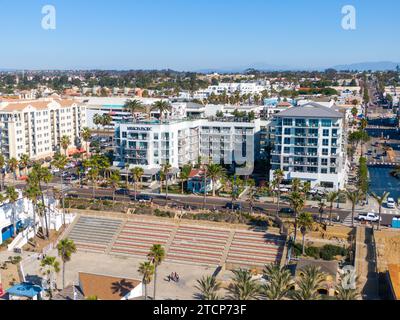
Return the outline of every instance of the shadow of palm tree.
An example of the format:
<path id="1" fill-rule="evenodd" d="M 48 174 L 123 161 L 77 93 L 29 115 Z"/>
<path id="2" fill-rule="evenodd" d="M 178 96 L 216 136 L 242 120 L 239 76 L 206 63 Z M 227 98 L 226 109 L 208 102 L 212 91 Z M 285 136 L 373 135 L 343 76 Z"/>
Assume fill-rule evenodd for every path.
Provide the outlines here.
<path id="1" fill-rule="evenodd" d="M 118 293 L 119 295 L 119 296 L 123 297 L 125 296 L 132 291 L 135 287 L 135 285 L 130 281 L 123 279 L 123 280 L 115 282 L 114 281 L 111 285 L 113 286 L 111 288 L 114 294 Z"/>

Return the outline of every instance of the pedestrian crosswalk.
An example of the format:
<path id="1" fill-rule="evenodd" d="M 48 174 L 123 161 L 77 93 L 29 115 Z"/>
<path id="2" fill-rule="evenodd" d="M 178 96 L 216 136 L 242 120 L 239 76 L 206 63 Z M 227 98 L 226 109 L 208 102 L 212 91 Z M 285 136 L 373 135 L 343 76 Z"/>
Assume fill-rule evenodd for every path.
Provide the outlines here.
<path id="1" fill-rule="evenodd" d="M 351 213 L 344 219 L 343 224 L 346 226 L 352 226 L 352 217 Z"/>

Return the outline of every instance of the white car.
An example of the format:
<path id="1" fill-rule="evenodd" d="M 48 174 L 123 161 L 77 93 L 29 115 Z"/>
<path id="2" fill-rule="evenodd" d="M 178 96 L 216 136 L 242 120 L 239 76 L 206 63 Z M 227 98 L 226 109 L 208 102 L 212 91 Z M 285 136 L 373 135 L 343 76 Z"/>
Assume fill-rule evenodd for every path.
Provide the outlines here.
<path id="1" fill-rule="evenodd" d="M 396 204 L 393 198 L 389 198 L 388 197 L 387 202 L 386 204 L 388 208 L 394 209 L 396 208 Z"/>
<path id="2" fill-rule="evenodd" d="M 382 221 L 382 218 L 378 218 L 380 217 L 374 213 L 361 213 L 356 219 L 360 221 L 366 221 L 373 222 Z"/>

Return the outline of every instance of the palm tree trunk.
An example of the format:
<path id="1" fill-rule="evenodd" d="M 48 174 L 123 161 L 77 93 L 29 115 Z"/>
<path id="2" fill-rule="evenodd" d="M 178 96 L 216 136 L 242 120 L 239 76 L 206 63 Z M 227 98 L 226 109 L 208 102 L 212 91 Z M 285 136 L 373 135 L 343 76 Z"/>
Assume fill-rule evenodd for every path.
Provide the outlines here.
<path id="1" fill-rule="evenodd" d="M 280 204 L 280 192 L 278 192 L 277 195 L 277 209 L 276 214 L 279 218 Z"/>
<path id="2" fill-rule="evenodd" d="M 134 187 L 134 199 L 136 203 L 137 200 L 137 182 L 135 178 Z"/>
<path id="3" fill-rule="evenodd" d="M 147 300 L 147 285 L 148 284 L 144 283 L 145 295 L 145 300 Z"/>
<path id="4" fill-rule="evenodd" d="M 181 194 L 184 194 L 184 181 L 182 178 L 181 183 Z"/>
<path id="5" fill-rule="evenodd" d="M 13 203 L 12 215 L 13 221 L 13 237 L 16 237 L 16 218 L 15 207 L 15 203 Z"/>
<path id="6" fill-rule="evenodd" d="M 354 218 L 355 204 L 353 204 L 352 207 L 352 227 L 354 227 Z"/>
<path id="7" fill-rule="evenodd" d="M 63 176 L 61 173 L 61 186 L 60 190 L 61 196 L 62 206 L 63 222 L 64 228 L 66 224 L 65 215 L 65 204 L 64 200 L 63 185 Z"/>
<path id="8" fill-rule="evenodd" d="M 62 278 L 62 286 L 64 290 L 65 288 L 65 266 L 66 262 L 64 261 L 63 262 Z"/>
<path id="9" fill-rule="evenodd" d="M 33 218 L 33 226 L 34 236 L 36 236 L 36 212 L 35 205 L 32 201 Z"/>
<path id="10" fill-rule="evenodd" d="M 379 218 L 378 222 L 378 226 L 377 230 L 379 231 L 380 230 L 381 218 L 381 211 L 382 207 L 380 204 L 379 209 L 379 216 L 378 220 Z"/>
<path id="11" fill-rule="evenodd" d="M 44 217 L 46 229 L 46 236 L 45 234 L 46 239 L 49 239 L 49 229 L 47 217 L 46 212 L 46 208 L 45 203 L 44 196 L 41 185 L 40 180 L 38 184 L 38 185 L 41 192 L 42 201 L 44 208 Z"/>
<path id="12" fill-rule="evenodd" d="M 153 300 L 156 300 L 156 295 L 157 279 L 157 268 L 155 265 L 154 280 L 154 287 L 153 296 Z"/>
<path id="13" fill-rule="evenodd" d="M 330 205 L 330 211 L 329 220 L 329 224 L 332 225 L 332 215 L 333 205 L 333 201 Z"/>
<path id="14" fill-rule="evenodd" d="M 294 243 L 296 242 L 297 236 L 297 220 L 298 214 L 296 210 L 295 213 L 295 224 L 294 228 L 295 226 L 294 235 Z"/>
<path id="15" fill-rule="evenodd" d="M 305 233 L 303 233 L 302 236 L 302 254 L 305 255 Z"/>

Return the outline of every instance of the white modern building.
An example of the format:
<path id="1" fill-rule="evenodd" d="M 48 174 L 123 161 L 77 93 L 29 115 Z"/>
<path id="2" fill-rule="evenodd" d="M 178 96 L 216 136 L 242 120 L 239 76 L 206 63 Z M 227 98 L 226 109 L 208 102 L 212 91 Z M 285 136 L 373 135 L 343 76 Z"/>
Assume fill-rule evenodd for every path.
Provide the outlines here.
<path id="1" fill-rule="evenodd" d="M 60 141 L 62 136 L 68 136 L 71 142 L 70 149 L 80 144 L 80 133 L 86 125 L 86 108 L 71 100 L 47 98 L 33 101 L 20 100 L 15 102 L 0 102 L 0 151 L 8 159 L 14 157 L 18 159 L 24 154 L 35 160 L 45 158 L 53 155 L 56 151 L 61 150 Z"/>
<path id="2" fill-rule="evenodd" d="M 290 108 L 275 115 L 271 127 L 273 136 L 271 137 L 274 145 L 272 153 L 270 178 L 273 179 L 273 174 L 276 169 L 280 169 L 284 171 L 285 179 L 290 180 L 298 178 L 304 181 L 310 181 L 312 186 L 338 190 L 345 186 L 347 174 L 347 161 L 345 149 L 345 141 L 344 122 L 343 115 L 336 111 L 334 107 L 330 108 L 316 103 L 308 103 L 301 106 Z"/>
<path id="3" fill-rule="evenodd" d="M 139 166 L 145 169 L 145 175 L 155 175 L 163 164 L 169 163 L 176 171 L 187 163 L 196 164 L 200 156 L 203 160 L 210 159 L 215 163 L 243 165 L 248 162 L 252 164 L 259 153 L 261 120 L 245 121 L 226 119 L 214 119 L 210 119 L 151 121 L 124 122 L 117 125 L 115 130 L 116 156 L 114 165 L 123 168 L 128 163 L 130 167 Z"/>

